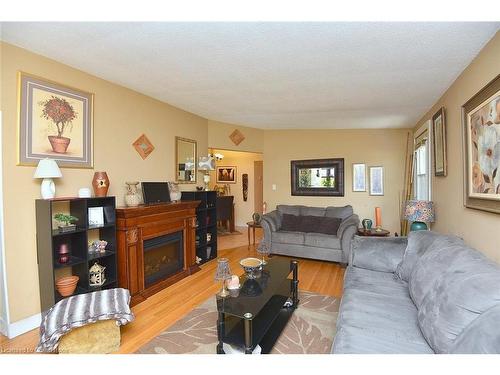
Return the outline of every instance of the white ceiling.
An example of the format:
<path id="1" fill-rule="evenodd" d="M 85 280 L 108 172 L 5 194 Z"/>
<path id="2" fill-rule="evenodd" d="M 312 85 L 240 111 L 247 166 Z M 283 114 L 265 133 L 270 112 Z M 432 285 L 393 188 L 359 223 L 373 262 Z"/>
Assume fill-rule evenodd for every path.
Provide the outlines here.
<path id="1" fill-rule="evenodd" d="M 302 128 L 393 128 L 413 126 L 451 84 L 499 29 L 500 23 L 220 23 L 65 23 L 42 22 L 38 23 L 2 23 L 1 39 L 166 102 L 209 119 L 267 129 Z"/>

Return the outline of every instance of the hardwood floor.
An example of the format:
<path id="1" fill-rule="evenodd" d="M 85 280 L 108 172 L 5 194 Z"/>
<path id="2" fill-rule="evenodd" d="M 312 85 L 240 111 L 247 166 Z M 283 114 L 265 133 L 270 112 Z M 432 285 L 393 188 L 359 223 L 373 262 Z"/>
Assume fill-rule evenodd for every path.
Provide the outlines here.
<path id="1" fill-rule="evenodd" d="M 122 342 L 119 353 L 132 353 L 163 331 L 194 308 L 216 293 L 220 289 L 220 284 L 214 281 L 216 262 L 212 261 L 201 267 L 201 271 L 188 277 L 156 294 L 132 308 L 136 318 L 134 322 L 122 327 Z M 342 292 L 344 269 L 336 263 L 299 259 L 299 289 L 316 293 L 340 297 Z M 232 272 L 239 275 L 244 272 L 238 264 L 240 259 L 250 255 L 257 256 L 254 245 L 248 246 L 246 231 L 242 231 L 242 237 L 234 240 L 233 245 L 246 241 L 240 246 L 229 249 L 224 249 L 224 242 L 230 241 L 230 236 L 222 240 L 222 248 L 219 252 L 219 256 L 228 258 Z M 11 340 L 0 335 L 0 353 L 20 353 L 33 352 L 38 340 L 38 328 Z"/>

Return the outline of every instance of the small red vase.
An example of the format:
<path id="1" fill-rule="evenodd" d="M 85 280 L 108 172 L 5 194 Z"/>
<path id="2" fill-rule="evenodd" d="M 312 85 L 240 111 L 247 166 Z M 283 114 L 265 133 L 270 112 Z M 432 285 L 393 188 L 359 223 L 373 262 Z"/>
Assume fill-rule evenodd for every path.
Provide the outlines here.
<path id="1" fill-rule="evenodd" d="M 110 182 L 106 172 L 95 172 L 94 177 L 92 183 L 94 191 L 94 195 L 97 197 L 106 197 L 109 188 Z"/>

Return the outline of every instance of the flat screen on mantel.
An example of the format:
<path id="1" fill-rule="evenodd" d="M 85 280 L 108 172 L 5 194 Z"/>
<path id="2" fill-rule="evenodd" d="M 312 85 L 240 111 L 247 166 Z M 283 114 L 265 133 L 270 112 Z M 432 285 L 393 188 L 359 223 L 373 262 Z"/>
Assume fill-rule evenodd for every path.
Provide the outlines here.
<path id="1" fill-rule="evenodd" d="M 170 202 L 169 190 L 167 182 L 142 182 L 141 184 L 142 186 L 144 203 L 147 205 L 165 203 Z"/>

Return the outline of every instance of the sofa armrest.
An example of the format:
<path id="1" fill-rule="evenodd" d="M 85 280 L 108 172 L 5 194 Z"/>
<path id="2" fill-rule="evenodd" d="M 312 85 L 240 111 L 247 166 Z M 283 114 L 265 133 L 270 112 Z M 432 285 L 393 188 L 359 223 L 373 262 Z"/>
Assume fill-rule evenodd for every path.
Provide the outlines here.
<path id="1" fill-rule="evenodd" d="M 372 237 L 354 236 L 352 243 L 351 259 L 350 263 L 355 267 L 384 272 L 394 273 L 398 265 L 402 260 L 407 244 L 407 237 Z"/>
<path id="2" fill-rule="evenodd" d="M 271 244 L 271 240 L 272 232 L 275 232 L 279 230 L 281 225 L 281 218 L 277 210 L 268 213 L 262 216 L 261 223 L 264 232 L 264 236 L 263 240 L 265 244 L 267 244 L 270 248 Z"/>
<path id="3" fill-rule="evenodd" d="M 340 240 L 342 252 L 342 263 L 349 263 L 350 257 L 351 247 L 351 243 L 354 236 L 358 228 L 359 224 L 359 218 L 357 215 L 353 214 L 342 221 L 337 232 L 337 236 Z"/>

